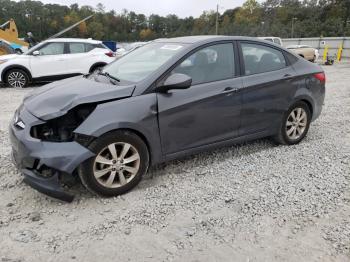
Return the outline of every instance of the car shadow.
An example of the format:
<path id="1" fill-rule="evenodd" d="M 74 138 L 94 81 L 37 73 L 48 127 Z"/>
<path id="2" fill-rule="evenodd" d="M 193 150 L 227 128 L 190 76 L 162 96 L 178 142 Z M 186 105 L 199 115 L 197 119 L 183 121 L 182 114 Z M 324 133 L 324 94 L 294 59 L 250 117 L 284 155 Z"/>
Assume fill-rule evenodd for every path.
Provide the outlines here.
<path id="1" fill-rule="evenodd" d="M 144 176 L 143 180 L 153 179 L 166 174 L 169 169 L 171 169 L 173 173 L 177 174 L 183 172 L 188 172 L 191 170 L 188 170 L 189 163 L 196 161 L 200 163 L 205 163 L 205 165 L 211 165 L 219 162 L 223 162 L 233 157 L 238 154 L 242 154 L 242 150 L 244 155 L 248 155 L 267 150 L 270 148 L 278 146 L 271 139 L 267 138 L 262 139 L 254 140 L 233 145 L 225 146 L 205 151 L 205 152 L 195 154 L 174 160 L 169 161 L 159 165 L 157 165 L 149 169 L 148 173 Z"/>
<path id="2" fill-rule="evenodd" d="M 233 145 L 221 147 L 204 152 L 184 157 L 176 160 L 172 160 L 155 166 L 150 168 L 148 172 L 143 178 L 140 184 L 135 188 L 131 190 L 143 190 L 149 188 L 155 187 L 161 182 L 156 179 L 170 174 L 180 174 L 183 172 L 195 172 L 194 168 L 196 165 L 190 165 L 191 162 L 195 162 L 204 163 L 208 166 L 219 162 L 223 162 L 237 155 L 243 155 L 247 156 L 259 152 L 264 151 L 277 146 L 271 139 L 267 138 L 254 140 Z M 69 188 L 69 191 L 75 195 L 76 199 L 87 198 L 87 199 L 99 197 L 87 191 L 78 179 L 79 182 Z"/>

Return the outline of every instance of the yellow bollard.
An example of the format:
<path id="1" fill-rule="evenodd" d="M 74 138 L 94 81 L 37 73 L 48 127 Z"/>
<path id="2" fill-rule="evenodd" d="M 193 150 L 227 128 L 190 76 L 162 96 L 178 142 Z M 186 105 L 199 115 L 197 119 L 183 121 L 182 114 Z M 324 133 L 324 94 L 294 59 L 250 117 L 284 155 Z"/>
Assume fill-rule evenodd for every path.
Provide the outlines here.
<path id="1" fill-rule="evenodd" d="M 339 48 L 337 52 L 337 62 L 340 62 L 342 55 L 343 48 L 343 44 L 340 44 Z"/>
<path id="2" fill-rule="evenodd" d="M 327 45 L 326 45 L 324 50 L 323 57 L 323 62 L 324 64 L 327 60 L 329 46 Z"/>

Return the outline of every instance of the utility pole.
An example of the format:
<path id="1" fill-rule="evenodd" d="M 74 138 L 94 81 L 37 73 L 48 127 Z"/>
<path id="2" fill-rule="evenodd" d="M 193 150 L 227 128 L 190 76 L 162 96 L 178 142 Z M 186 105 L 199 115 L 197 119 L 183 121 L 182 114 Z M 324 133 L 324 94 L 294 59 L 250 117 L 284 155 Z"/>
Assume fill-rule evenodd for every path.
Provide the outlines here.
<path id="1" fill-rule="evenodd" d="M 265 27 L 264 29 L 265 22 L 263 21 L 262 20 L 261 25 L 262 31 L 261 29 L 262 33 L 262 36 L 265 36 Z"/>
<path id="2" fill-rule="evenodd" d="M 298 18 L 294 17 L 292 19 L 292 25 L 291 38 L 294 38 L 294 21 L 298 20 L 296 19 Z"/>
<path id="3" fill-rule="evenodd" d="M 219 6 L 217 3 L 216 21 L 216 35 L 218 35 L 218 31 L 219 21 Z"/>

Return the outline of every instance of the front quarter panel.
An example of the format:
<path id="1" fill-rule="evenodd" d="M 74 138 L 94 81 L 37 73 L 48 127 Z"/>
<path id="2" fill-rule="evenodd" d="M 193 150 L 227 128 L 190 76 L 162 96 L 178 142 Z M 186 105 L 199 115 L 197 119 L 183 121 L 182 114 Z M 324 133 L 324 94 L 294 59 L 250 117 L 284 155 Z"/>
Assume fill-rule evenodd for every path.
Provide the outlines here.
<path id="1" fill-rule="evenodd" d="M 17 55 L 17 56 L 13 58 L 9 58 L 9 60 L 4 63 L 0 64 L 0 82 L 2 82 L 4 81 L 5 73 L 8 69 L 17 67 L 26 69 L 27 70 L 30 72 L 30 57 L 26 55 Z M 0 57 L 0 60 L 4 58 L 5 57 Z"/>
<path id="2" fill-rule="evenodd" d="M 163 157 L 162 156 L 159 132 L 157 117 L 157 98 L 154 92 L 146 95 L 131 97 L 128 98 L 100 104 L 97 107 L 93 112 L 74 132 L 77 133 L 95 137 L 98 137 L 113 130 L 124 129 L 130 130 L 142 135 L 149 147 L 149 152 L 150 150 L 152 164 L 156 164 L 162 161 Z"/>

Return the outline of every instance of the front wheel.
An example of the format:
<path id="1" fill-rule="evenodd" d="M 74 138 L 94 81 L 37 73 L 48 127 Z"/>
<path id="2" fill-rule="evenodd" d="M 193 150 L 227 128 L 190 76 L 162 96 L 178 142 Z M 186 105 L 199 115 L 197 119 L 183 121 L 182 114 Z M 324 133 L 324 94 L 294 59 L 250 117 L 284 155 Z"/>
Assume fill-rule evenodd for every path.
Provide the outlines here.
<path id="1" fill-rule="evenodd" d="M 84 162 L 78 170 L 80 178 L 84 186 L 90 191 L 99 195 L 106 196 L 116 196 L 127 192 L 137 185 L 140 181 L 143 175 L 147 172 L 149 164 L 149 155 L 147 147 L 143 140 L 135 134 L 127 131 L 115 131 L 99 138 L 92 143 L 89 148 L 92 152 L 96 153 L 96 156 Z"/>
<path id="2" fill-rule="evenodd" d="M 275 141 L 281 144 L 292 145 L 296 144 L 303 140 L 307 133 L 311 122 L 311 113 L 309 108 L 307 104 L 303 102 L 297 102 L 286 112 L 284 116 L 282 121 L 283 121 L 278 134 L 274 137 Z"/>
<path id="3" fill-rule="evenodd" d="M 29 82 L 29 78 L 27 73 L 24 71 L 20 69 L 12 69 L 6 73 L 5 80 L 6 78 L 6 83 L 11 87 L 19 88 L 23 88 L 27 86 Z"/>

